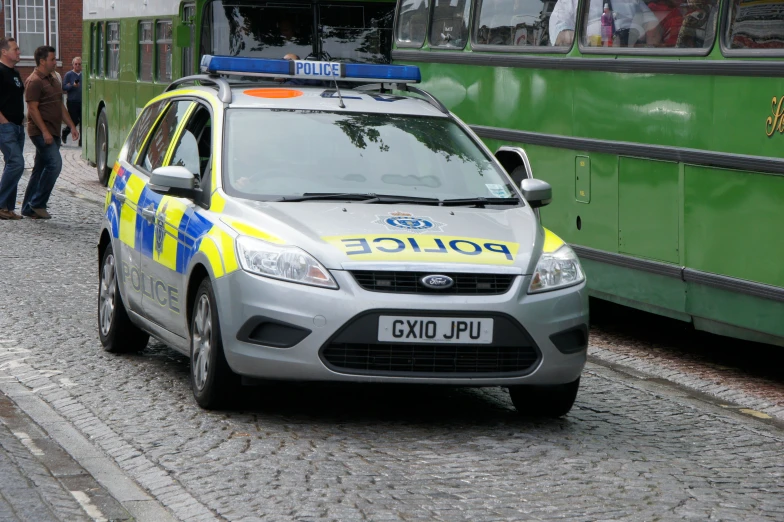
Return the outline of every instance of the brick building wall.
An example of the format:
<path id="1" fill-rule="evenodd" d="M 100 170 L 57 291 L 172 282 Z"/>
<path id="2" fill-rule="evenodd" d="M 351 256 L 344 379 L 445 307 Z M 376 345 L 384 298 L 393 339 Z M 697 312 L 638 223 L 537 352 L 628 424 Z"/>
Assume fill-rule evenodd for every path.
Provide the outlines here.
<path id="1" fill-rule="evenodd" d="M 83 0 L 60 0 L 57 2 L 58 16 L 57 26 L 59 45 L 49 44 L 57 49 L 57 59 L 58 65 L 57 70 L 62 76 L 71 69 L 71 63 L 74 57 L 81 56 L 82 48 L 82 26 Z M 16 67 L 25 80 L 35 67 L 34 61 L 30 58 L 23 58 Z M 13 36 L 19 41 L 17 30 L 19 24 L 15 13 L 12 34 L 5 30 L 7 36 Z M 6 0 L 0 0 L 0 11 L 2 11 L 2 19 L 6 20 L 5 5 Z M 34 49 L 23 49 L 23 55 L 32 56 Z M 12 0 L 15 10 L 18 4 L 18 0 Z"/>

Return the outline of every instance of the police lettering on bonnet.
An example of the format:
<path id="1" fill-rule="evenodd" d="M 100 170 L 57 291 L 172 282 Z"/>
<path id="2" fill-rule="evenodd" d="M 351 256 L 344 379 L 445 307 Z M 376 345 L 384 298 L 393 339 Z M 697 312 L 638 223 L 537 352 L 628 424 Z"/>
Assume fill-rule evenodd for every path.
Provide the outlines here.
<path id="1" fill-rule="evenodd" d="M 98 315 L 102 345 L 110 352 L 140 350 L 151 334 L 190 357 L 192 391 L 198 404 L 209 409 L 231 402 L 233 386 L 241 380 L 349 381 L 508 387 L 515 407 L 529 415 L 561 416 L 569 411 L 575 399 L 587 351 L 587 293 L 582 269 L 576 255 L 558 236 L 542 227 L 533 209 L 551 200 L 547 183 L 529 178 L 518 188 L 479 138 L 438 101 L 408 86 L 421 80 L 418 67 L 204 55 L 201 70 L 210 75 L 179 79 L 143 109 L 111 173 L 99 246 L 101 282 Z M 279 78 L 340 80 L 330 88 L 279 82 Z M 149 148 L 138 143 L 160 143 L 161 166 L 147 172 Z M 346 89 L 343 82 L 363 82 L 362 88 Z M 220 75 L 239 75 L 243 80 L 229 82 Z M 302 154 L 302 136 L 307 136 L 308 154 Z"/>

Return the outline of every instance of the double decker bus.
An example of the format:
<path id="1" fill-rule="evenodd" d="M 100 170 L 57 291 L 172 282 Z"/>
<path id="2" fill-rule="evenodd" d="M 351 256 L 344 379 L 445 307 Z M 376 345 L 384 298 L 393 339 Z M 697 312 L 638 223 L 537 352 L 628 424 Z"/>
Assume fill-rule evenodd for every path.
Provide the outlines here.
<path id="1" fill-rule="evenodd" d="M 699 330 L 784 346 L 784 144 L 784 0 L 398 0 L 393 62 L 420 66 L 425 87 L 474 128 L 518 181 L 529 174 L 551 183 L 555 200 L 540 215 L 546 226 L 576 247 L 586 270 L 592 296 L 693 323 Z"/>
<path id="2" fill-rule="evenodd" d="M 351 62 L 390 63 L 394 0 L 125 0 L 116 2 L 107 0 L 84 0 L 83 9 L 83 124 L 83 157 L 96 165 L 99 180 L 105 184 L 122 143 L 140 111 L 149 100 L 161 93 L 172 80 L 198 72 L 199 57 L 203 54 L 279 58 L 292 53 L 303 59 L 333 60 Z"/>

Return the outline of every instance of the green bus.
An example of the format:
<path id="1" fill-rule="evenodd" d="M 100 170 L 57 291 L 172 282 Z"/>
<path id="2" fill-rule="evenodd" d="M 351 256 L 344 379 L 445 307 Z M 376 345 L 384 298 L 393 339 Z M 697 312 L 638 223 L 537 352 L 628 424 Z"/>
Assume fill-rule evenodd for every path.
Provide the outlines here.
<path id="1" fill-rule="evenodd" d="M 99 180 L 105 184 L 120 148 L 138 114 L 148 101 L 162 92 L 172 80 L 197 73 L 200 56 L 204 54 L 282 58 L 287 54 L 296 54 L 299 58 L 377 63 L 390 63 L 395 0 L 126 0 L 108 3 L 103 0 L 84 0 L 83 9 L 83 86 L 83 157 L 96 165 Z"/>
<path id="2" fill-rule="evenodd" d="M 477 132 L 517 181 L 532 174 L 553 186 L 554 201 L 540 213 L 545 225 L 575 247 L 584 264 L 592 296 L 693 323 L 700 330 L 784 346 L 784 114 L 784 0 L 399 0 L 396 10 L 393 62 L 420 66 L 425 87 Z"/>

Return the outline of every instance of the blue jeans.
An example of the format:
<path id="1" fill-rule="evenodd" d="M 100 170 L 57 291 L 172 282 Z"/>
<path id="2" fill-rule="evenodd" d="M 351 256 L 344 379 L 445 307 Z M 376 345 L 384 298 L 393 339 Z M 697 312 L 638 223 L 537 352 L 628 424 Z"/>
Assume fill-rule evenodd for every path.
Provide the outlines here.
<path id="1" fill-rule="evenodd" d="M 12 123 L 8 123 L 0 125 L 0 149 L 4 157 L 5 164 L 3 172 L 0 178 L 0 209 L 4 209 L 12 211 L 15 209 L 18 184 L 24 170 L 24 162 L 23 151 L 25 135 L 23 127 Z"/>
<path id="2" fill-rule="evenodd" d="M 36 154 L 31 176 L 24 197 L 22 205 L 22 213 L 28 215 L 33 213 L 32 208 L 45 209 L 54 186 L 62 168 L 62 159 L 60 153 L 61 138 L 54 135 L 52 144 L 46 145 L 43 135 L 30 137 L 36 148 Z"/>

